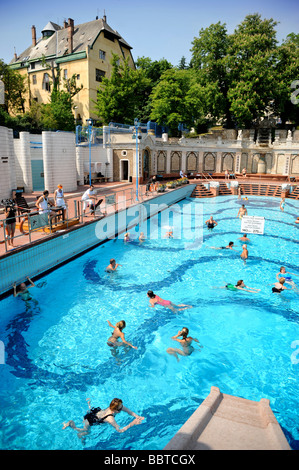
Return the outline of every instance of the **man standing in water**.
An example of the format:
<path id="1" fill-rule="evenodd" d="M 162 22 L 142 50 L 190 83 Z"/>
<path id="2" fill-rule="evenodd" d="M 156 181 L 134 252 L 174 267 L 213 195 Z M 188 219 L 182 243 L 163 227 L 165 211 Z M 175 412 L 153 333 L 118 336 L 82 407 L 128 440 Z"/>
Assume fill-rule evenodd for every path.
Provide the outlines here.
<path id="1" fill-rule="evenodd" d="M 239 217 L 241 219 L 243 219 L 241 218 L 248 215 L 248 214 L 244 204 L 242 204 L 242 205 L 238 212 L 237 217 Z"/>

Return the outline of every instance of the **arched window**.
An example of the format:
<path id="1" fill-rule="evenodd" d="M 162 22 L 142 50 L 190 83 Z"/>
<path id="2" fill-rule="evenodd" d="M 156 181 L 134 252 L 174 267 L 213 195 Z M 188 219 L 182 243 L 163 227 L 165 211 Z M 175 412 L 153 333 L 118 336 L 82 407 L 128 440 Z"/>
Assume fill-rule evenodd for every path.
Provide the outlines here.
<path id="1" fill-rule="evenodd" d="M 48 73 L 44 73 L 43 77 L 42 88 L 42 89 L 47 91 L 49 92 L 51 91 L 50 78 Z"/>

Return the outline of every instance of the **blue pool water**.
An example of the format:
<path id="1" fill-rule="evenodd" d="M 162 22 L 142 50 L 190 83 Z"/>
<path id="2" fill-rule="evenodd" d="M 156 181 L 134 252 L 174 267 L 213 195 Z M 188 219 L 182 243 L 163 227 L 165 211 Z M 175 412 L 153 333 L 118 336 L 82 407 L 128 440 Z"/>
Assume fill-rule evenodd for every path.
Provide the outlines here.
<path id="1" fill-rule="evenodd" d="M 5 345 L 5 365 L 0 365 L 0 449 L 162 449 L 210 392 L 211 385 L 218 386 L 222 392 L 253 400 L 270 399 L 270 405 L 292 448 L 299 448 L 298 441 L 299 295 L 294 289 L 280 294 L 272 294 L 271 289 L 280 266 L 297 275 L 294 279 L 299 288 L 299 255 L 298 228 L 294 223 L 299 207 L 299 201 L 288 200 L 283 214 L 279 209 L 279 199 L 255 197 L 243 202 L 230 196 L 203 200 L 187 199 L 176 205 L 176 210 L 189 204 L 193 211 L 197 204 L 202 205 L 203 222 L 212 214 L 219 225 L 211 232 L 203 227 L 203 244 L 196 249 L 186 249 L 185 239 L 163 239 L 153 236 L 142 244 L 134 243 L 124 244 L 122 239 L 112 240 L 67 264 L 39 280 L 31 291 L 36 303 L 26 307 L 22 300 L 11 297 L 1 300 L 0 339 Z M 62 430 L 62 422 L 72 418 L 79 426 L 87 409 L 86 399 L 90 397 L 92 406 L 107 407 L 113 397 L 120 397 L 126 406 L 145 417 L 144 422 L 121 435 L 107 425 L 93 427 L 84 445 L 70 428 Z M 240 221 L 236 216 L 242 202 L 246 204 L 248 215 L 265 216 L 265 235 L 250 235 L 249 258 L 245 266 L 241 260 Z M 107 320 L 113 323 L 126 319 L 125 337 L 139 349 L 120 353 L 119 358 L 112 357 L 106 342 L 111 333 Z M 200 351 L 196 346 L 191 356 L 181 358 L 180 362 L 165 352 L 168 347 L 180 347 L 172 338 L 184 326 L 189 328 L 191 336 L 198 338 L 203 347 Z M 176 314 L 162 307 L 150 308 L 146 292 L 150 289 L 165 299 L 194 306 Z M 233 292 L 218 288 L 228 283 L 235 283 L 241 278 L 248 286 L 262 289 L 259 293 Z M 160 215 L 138 228 L 145 231 L 151 226 L 151 235 L 165 231 Z M 104 270 L 112 256 L 122 265 L 116 273 L 109 275 Z M 226 245 L 233 240 L 237 251 L 215 250 L 209 247 Z M 124 413 L 116 418 L 121 427 L 131 419 Z M 202 223 L 198 215 L 190 218 L 193 228 Z"/>

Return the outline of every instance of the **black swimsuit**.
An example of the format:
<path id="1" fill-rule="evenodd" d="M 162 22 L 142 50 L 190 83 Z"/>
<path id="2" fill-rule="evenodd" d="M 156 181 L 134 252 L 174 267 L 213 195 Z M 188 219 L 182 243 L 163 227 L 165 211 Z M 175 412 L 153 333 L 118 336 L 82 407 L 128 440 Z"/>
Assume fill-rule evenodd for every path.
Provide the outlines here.
<path id="1" fill-rule="evenodd" d="M 99 418 L 96 416 L 99 411 L 101 411 L 101 408 L 99 407 L 95 408 L 91 408 L 91 409 L 84 417 L 88 422 L 90 426 L 102 424 L 107 417 L 112 416 L 113 416 L 113 414 L 109 414 L 103 417 L 104 418 Z"/>
<path id="2" fill-rule="evenodd" d="M 272 293 L 281 293 L 283 289 L 281 288 L 282 289 L 278 289 L 275 287 L 272 288 Z"/>

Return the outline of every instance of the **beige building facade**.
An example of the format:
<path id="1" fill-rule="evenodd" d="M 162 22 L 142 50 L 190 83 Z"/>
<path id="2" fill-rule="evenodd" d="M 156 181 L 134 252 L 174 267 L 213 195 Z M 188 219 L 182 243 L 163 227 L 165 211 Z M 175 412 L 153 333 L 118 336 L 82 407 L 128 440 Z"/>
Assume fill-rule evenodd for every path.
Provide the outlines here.
<path id="1" fill-rule="evenodd" d="M 34 101 L 38 103 L 48 103 L 53 87 L 53 74 L 57 74 L 59 68 L 61 86 L 75 74 L 76 80 L 76 86 L 83 88 L 73 99 L 73 111 L 76 122 L 85 125 L 90 117 L 96 123 L 99 118 L 94 112 L 94 102 L 96 99 L 97 91 L 104 76 L 110 78 L 111 70 L 111 59 L 115 53 L 121 61 L 128 59 L 129 67 L 136 68 L 131 52 L 131 46 L 123 39 L 119 33 L 111 28 L 107 23 L 106 15 L 103 18 L 77 25 L 74 24 L 74 20 L 69 18 L 62 27 L 50 21 L 42 31 L 42 37 L 37 40 L 35 25 L 31 28 L 32 43 L 26 50 L 19 55 L 15 54 L 14 58 L 10 63 L 10 67 L 16 70 L 22 75 L 26 77 L 27 92 L 25 98 L 25 111 L 29 110 L 31 105 Z"/>

